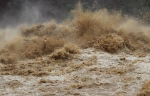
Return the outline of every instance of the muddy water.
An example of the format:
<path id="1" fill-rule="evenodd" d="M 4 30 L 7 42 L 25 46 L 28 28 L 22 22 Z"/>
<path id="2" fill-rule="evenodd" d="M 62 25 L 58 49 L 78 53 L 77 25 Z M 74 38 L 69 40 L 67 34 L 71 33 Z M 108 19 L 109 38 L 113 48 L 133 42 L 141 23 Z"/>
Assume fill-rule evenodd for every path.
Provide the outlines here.
<path id="1" fill-rule="evenodd" d="M 119 12 L 110 13 L 105 9 L 94 12 L 87 11 L 83 11 L 79 3 L 77 9 L 72 11 L 73 19 L 66 20 L 59 24 L 54 20 L 41 24 L 36 24 L 32 26 L 20 25 L 16 28 L 12 28 L 0 29 L 0 81 L 0 96 L 7 96 L 17 95 L 26 96 L 73 96 L 135 96 L 140 93 L 148 94 L 150 87 L 148 81 L 150 81 L 149 72 L 150 62 L 150 58 L 149 54 L 150 50 L 150 29 L 149 25 L 142 24 L 139 20 L 129 17 L 122 16 Z"/>
<path id="2" fill-rule="evenodd" d="M 139 57 L 131 55 L 129 55 L 125 53 L 115 54 L 111 54 L 103 52 L 96 51 L 95 49 L 85 49 L 81 51 L 81 54 L 74 55 L 72 60 L 70 60 L 63 62 L 58 62 L 58 64 L 53 65 L 53 70 L 50 71 L 48 75 L 40 77 L 34 76 L 28 75 L 30 76 L 21 76 L 5 75 L 1 75 L 0 78 L 1 82 L 0 83 L 0 95 L 3 96 L 21 95 L 24 96 L 28 95 L 29 96 L 63 96 L 135 96 L 139 93 L 142 86 L 146 80 L 150 80 L 149 74 L 150 74 L 149 68 L 150 66 L 150 58 L 149 56 L 143 57 Z M 28 61 L 24 61 L 24 63 L 31 63 L 35 62 L 34 60 L 30 60 Z M 46 61 L 46 57 L 42 57 L 45 58 Z"/>

